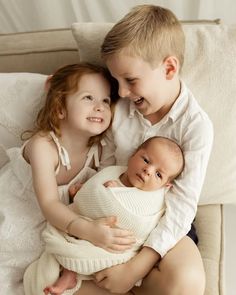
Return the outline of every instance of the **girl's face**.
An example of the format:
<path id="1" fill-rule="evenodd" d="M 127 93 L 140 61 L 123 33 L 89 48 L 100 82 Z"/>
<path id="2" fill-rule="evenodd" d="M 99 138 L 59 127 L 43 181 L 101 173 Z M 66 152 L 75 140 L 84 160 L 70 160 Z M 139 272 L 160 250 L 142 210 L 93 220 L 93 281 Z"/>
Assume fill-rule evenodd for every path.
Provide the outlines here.
<path id="1" fill-rule="evenodd" d="M 90 136 L 98 135 L 104 131 L 108 128 L 111 120 L 110 97 L 110 84 L 102 75 L 98 73 L 92 74 L 86 74 L 82 76 L 79 82 L 78 86 L 78 90 L 75 94 L 68 95 L 66 102 L 66 110 L 62 110 L 60 115 L 60 119 L 63 119 L 63 124 L 72 130 L 84 132 Z"/>

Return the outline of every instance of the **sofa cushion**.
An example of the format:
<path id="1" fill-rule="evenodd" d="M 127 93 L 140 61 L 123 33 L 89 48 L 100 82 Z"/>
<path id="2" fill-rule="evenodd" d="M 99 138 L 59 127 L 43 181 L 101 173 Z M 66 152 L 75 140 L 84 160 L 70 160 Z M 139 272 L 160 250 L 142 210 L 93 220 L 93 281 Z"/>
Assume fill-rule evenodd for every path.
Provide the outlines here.
<path id="1" fill-rule="evenodd" d="M 213 148 L 203 189 L 200 200 L 200 204 L 229 203 L 236 203 L 236 159 L 235 155 L 236 147 L 236 138 L 233 131 L 236 124 L 236 57 L 236 26 L 204 24 L 199 24 L 184 24 L 183 26 L 186 36 L 186 48 L 185 61 L 182 73 L 183 78 L 194 94 L 199 103 L 208 114 L 213 122 L 215 133 Z M 72 26 L 72 31 L 77 43 L 81 60 L 90 62 L 101 63 L 100 54 L 100 47 L 104 37 L 113 24 L 109 23 L 74 23 Z"/>
<path id="2" fill-rule="evenodd" d="M 18 145 L 22 144 L 21 137 L 22 132 L 32 127 L 38 111 L 44 99 L 44 85 L 47 77 L 46 75 L 27 73 L 0 73 L 0 102 L 1 106 L 0 111 L 0 124 L 1 144 L 6 148 Z M 3 158 L 3 153 L 1 153 L 1 154 Z"/>

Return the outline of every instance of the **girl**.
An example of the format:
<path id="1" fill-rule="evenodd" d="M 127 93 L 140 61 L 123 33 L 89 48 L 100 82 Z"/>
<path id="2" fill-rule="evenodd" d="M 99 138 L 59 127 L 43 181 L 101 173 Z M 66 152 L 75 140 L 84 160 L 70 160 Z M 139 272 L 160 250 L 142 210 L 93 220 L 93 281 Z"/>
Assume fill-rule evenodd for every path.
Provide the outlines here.
<path id="1" fill-rule="evenodd" d="M 74 236 L 87 240 L 110 251 L 121 251 L 127 249 L 132 238 L 128 231 L 110 227 L 116 222 L 113 217 L 90 221 L 84 219 L 73 212 L 66 206 L 69 202 L 68 191 L 69 185 L 78 180 L 82 182 L 87 178 L 91 171 L 99 166 L 99 157 L 101 153 L 101 139 L 104 132 L 110 125 L 111 117 L 111 98 L 113 94 L 111 88 L 111 79 L 108 73 L 104 68 L 88 64 L 76 64 L 63 67 L 50 76 L 47 82 L 49 87 L 44 107 L 40 111 L 37 118 L 37 126 L 26 143 L 20 148 L 15 148 L 8 151 L 11 161 L 0 171 L 0 180 L 1 194 L 6 200 L 7 211 L 0 229 L 6 232 L 1 242 L 1 246 L 3 254 L 2 258 L 6 267 L 6 280 L 15 280 L 16 285 L 22 279 L 24 270 L 28 264 L 37 258 L 42 251 L 41 232 L 45 225 L 45 219 L 61 230 L 68 232 Z M 12 260 L 7 251 L 8 247 L 14 248 L 14 265 L 10 265 Z M 9 205 L 11 201 L 13 213 L 9 215 Z M 11 224 L 17 222 L 17 227 L 12 228 Z M 11 294 L 5 290 L 4 294 Z M 5 261 L 9 261 L 8 266 Z"/>

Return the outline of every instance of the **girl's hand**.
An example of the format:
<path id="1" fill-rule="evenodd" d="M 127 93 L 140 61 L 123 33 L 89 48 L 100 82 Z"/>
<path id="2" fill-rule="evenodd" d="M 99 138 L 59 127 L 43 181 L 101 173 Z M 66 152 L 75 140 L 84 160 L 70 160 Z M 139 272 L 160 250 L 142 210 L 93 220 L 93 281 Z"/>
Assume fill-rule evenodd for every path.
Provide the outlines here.
<path id="1" fill-rule="evenodd" d="M 131 231 L 126 230 L 115 227 L 116 217 L 112 216 L 111 217 L 101 218 L 90 222 L 90 226 L 88 230 L 88 235 L 87 240 L 95 245 L 104 249 L 110 252 L 114 252 L 115 253 L 124 251 L 130 249 L 136 241 Z"/>

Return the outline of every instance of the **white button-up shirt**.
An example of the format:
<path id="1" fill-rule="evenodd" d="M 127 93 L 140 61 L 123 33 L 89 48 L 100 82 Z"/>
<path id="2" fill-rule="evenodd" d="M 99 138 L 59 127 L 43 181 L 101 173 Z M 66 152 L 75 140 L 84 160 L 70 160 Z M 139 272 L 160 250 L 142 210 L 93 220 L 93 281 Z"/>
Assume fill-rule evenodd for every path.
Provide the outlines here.
<path id="1" fill-rule="evenodd" d="M 173 182 L 173 186 L 167 193 L 165 198 L 166 206 L 166 211 L 162 218 L 145 243 L 145 246 L 151 247 L 163 257 L 176 243 L 188 233 L 196 213 L 199 198 L 205 175 L 213 140 L 213 129 L 212 124 L 207 115 L 201 108 L 185 84 L 181 80 L 181 93 L 169 112 L 157 123 L 153 125 L 138 112 L 133 103 L 127 99 L 120 99 L 116 106 L 112 127 L 108 130 L 106 139 L 107 143 L 103 150 L 101 166 L 114 165 L 127 165 L 128 158 L 132 155 L 141 143 L 153 136 L 163 136 L 174 140 L 180 145 L 183 151 L 185 160 L 185 166 L 181 175 Z"/>

